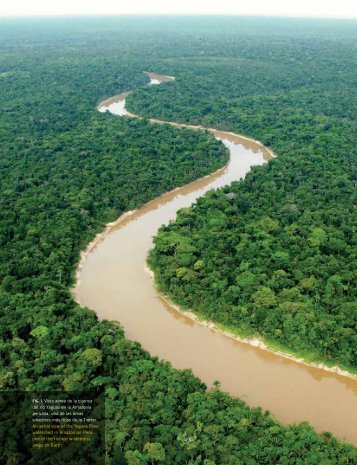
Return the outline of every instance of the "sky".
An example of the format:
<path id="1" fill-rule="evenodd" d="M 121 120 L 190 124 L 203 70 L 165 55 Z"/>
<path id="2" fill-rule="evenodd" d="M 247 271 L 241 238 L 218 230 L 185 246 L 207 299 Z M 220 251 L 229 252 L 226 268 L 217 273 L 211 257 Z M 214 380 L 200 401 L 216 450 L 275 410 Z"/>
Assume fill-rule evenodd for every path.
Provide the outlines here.
<path id="1" fill-rule="evenodd" d="M 227 0 L 103 0 L 5 0 L 0 2 L 0 16 L 60 15 L 111 15 L 134 14 L 225 14 L 248 15 L 291 16 L 357 18 L 357 0 L 351 0 Z"/>

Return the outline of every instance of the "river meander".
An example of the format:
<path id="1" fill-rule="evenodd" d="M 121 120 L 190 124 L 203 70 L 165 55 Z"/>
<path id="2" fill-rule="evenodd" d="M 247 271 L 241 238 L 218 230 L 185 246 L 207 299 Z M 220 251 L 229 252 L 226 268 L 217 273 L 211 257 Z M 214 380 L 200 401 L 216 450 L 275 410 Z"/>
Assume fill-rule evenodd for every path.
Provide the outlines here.
<path id="1" fill-rule="evenodd" d="M 129 339 L 136 340 L 152 354 L 171 362 L 175 368 L 189 368 L 210 387 L 215 380 L 221 381 L 221 389 L 242 398 L 251 406 L 260 406 L 271 411 L 277 419 L 285 423 L 308 421 L 319 431 L 331 431 L 337 436 L 357 445 L 357 381 L 353 379 L 300 363 L 236 340 L 196 321 L 180 312 L 167 302 L 154 287 L 152 278 L 145 268 L 147 254 L 152 245 L 152 239 L 160 226 L 175 218 L 178 209 L 188 206 L 210 189 L 219 187 L 244 177 L 253 165 L 264 163 L 273 155 L 259 143 L 230 133 L 212 130 L 215 136 L 224 142 L 230 152 L 230 161 L 226 167 L 211 175 L 168 193 L 150 202 L 134 212 L 125 215 L 116 223 L 108 226 L 106 232 L 96 238 L 83 255 L 78 270 L 77 286 L 74 291 L 76 298 L 81 304 L 94 310 L 101 319 L 117 320 L 122 324 Z M 130 115 L 125 109 L 125 99 L 127 92 L 102 103 L 98 109 L 118 115 Z M 160 80 L 160 75 L 150 75 L 152 84 L 172 79 L 168 77 Z"/>

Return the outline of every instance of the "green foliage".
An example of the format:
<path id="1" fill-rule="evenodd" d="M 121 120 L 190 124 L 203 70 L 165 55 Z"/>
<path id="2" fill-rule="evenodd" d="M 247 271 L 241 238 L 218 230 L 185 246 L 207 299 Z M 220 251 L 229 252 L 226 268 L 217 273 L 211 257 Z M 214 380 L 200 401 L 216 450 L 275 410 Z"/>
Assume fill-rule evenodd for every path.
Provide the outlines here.
<path id="1" fill-rule="evenodd" d="M 197 311 L 205 317 L 230 327 L 245 328 L 295 352 L 309 352 L 317 359 L 356 369 L 357 357 L 356 321 L 355 240 L 356 217 L 355 210 L 356 111 L 352 104 L 355 94 L 353 72 L 349 64 L 355 55 L 355 47 L 351 46 L 348 23 L 342 34 L 335 34 L 332 26 L 329 32 L 311 34 L 312 23 L 300 23 L 303 33 L 287 31 L 288 19 L 270 38 L 267 32 L 268 24 L 263 21 L 264 27 L 254 36 L 246 32 L 241 22 L 231 19 L 226 23 L 238 25 L 228 45 L 226 36 L 218 34 L 218 28 L 212 30 L 209 43 L 200 42 L 201 57 L 193 59 L 193 54 L 181 59 L 179 65 L 172 63 L 172 72 L 176 77 L 176 81 L 164 87 L 140 89 L 131 95 L 128 102 L 134 112 L 167 120 L 181 121 L 234 131 L 260 140 L 280 156 L 266 165 L 254 168 L 244 181 L 205 195 L 191 209 L 178 213 L 176 221 L 160 230 L 149 259 L 161 289 L 179 304 Z M 189 257 L 178 248 L 174 251 L 164 248 L 168 238 L 177 237 L 181 243 L 194 243 L 195 249 Z"/>
<path id="2" fill-rule="evenodd" d="M 312 71 L 306 76 L 306 66 L 295 76 L 296 67 L 275 70 L 271 63 L 278 59 L 287 60 L 286 50 L 296 50 L 296 37 L 273 40 L 268 44 L 259 27 L 251 35 L 251 24 L 241 19 L 239 32 L 234 32 L 238 23 L 228 21 L 234 35 L 226 35 L 227 22 L 195 19 L 91 19 L 1 21 L 0 33 L 0 152 L 0 261 L 0 389 L 85 391 L 106 391 L 106 456 L 108 465 L 160 463 L 167 465 L 282 464 L 320 464 L 324 460 L 336 464 L 356 463 L 356 450 L 335 440 L 330 434 L 318 435 L 306 424 L 283 427 L 268 414 L 220 392 L 217 385 L 211 392 L 188 370 L 176 371 L 169 364 L 150 357 L 138 344 L 125 339 L 122 328 L 116 322 L 99 321 L 94 313 L 75 304 L 69 292 L 80 251 L 106 223 L 165 191 L 218 169 L 228 158 L 223 146 L 207 134 L 118 118 L 96 112 L 95 105 L 103 98 L 145 83 L 144 69 L 178 75 L 178 84 L 166 84 L 168 93 L 182 83 L 178 71 L 191 69 L 192 88 L 196 93 L 200 76 L 207 74 L 207 79 L 185 110 L 199 113 L 199 97 L 220 87 L 221 100 L 229 109 L 236 95 L 227 92 L 236 76 L 228 72 L 226 80 L 205 72 L 212 67 L 227 72 L 231 53 L 240 54 L 250 72 L 240 76 L 239 90 L 247 95 L 247 107 L 253 114 L 278 81 L 290 88 L 287 81 L 306 83 L 319 68 L 314 52 L 309 61 Z M 252 248 L 234 271 L 228 290 L 225 276 L 217 273 L 210 277 L 215 299 L 228 292 L 233 303 L 240 293 L 268 301 L 267 314 L 271 314 L 274 297 L 294 312 L 294 305 L 307 305 L 307 314 L 315 318 L 307 298 L 314 300 L 321 283 L 314 262 L 294 278 L 286 262 L 294 257 L 286 244 L 298 234 L 296 248 L 301 251 L 300 234 L 306 244 L 313 233 L 311 226 L 325 230 L 329 240 L 311 248 L 316 255 L 327 246 L 334 257 L 350 252 L 349 236 L 338 229 L 345 221 L 341 213 L 336 216 L 336 226 L 333 230 L 308 209 L 301 222 L 283 221 L 272 212 L 265 213 L 256 232 L 254 214 L 240 237 L 244 245 L 261 232 L 269 242 L 283 235 L 284 243 L 274 248 L 274 282 L 265 283 L 265 254 L 259 257 Z M 193 241 L 183 230 L 157 241 L 170 261 L 175 254 L 180 261 L 173 269 L 187 269 L 179 279 L 194 290 L 202 274 L 209 276 L 216 265 L 209 256 L 199 257 L 203 239 Z M 25 453 L 17 427 L 8 419 L 0 424 L 0 463 L 33 463 Z M 255 171 L 247 183 L 247 191 L 235 185 L 234 207 L 243 212 L 260 210 L 264 201 L 259 197 L 252 198 L 250 189 L 271 185 L 270 168 Z M 326 295 L 346 295 L 346 280 L 332 260 L 326 278 Z M 220 215 L 212 230 L 225 232 L 224 240 L 213 242 L 241 254 L 241 243 L 225 235 L 233 214 L 231 210 Z M 278 194 L 284 196 L 284 180 L 300 179 L 279 161 L 273 173 Z M 299 219 L 304 205 L 291 195 L 282 206 L 286 218 Z M 339 201 L 349 187 L 349 171 L 332 180 L 335 186 L 331 196 Z M 343 301 L 330 314 L 352 316 L 352 304 Z M 341 343 L 349 350 L 350 324 L 340 324 Z M 341 127 L 336 127 L 324 136 L 327 150 Z M 253 106 L 251 94 L 258 88 L 266 89 Z M 252 309 L 249 302 L 239 312 L 249 318 Z M 351 111 L 348 105 L 342 104 L 347 126 Z M 268 21 L 264 26 L 267 35 L 277 28 Z M 314 160 L 303 165 L 306 172 L 313 171 Z M 300 132 L 309 139 L 308 121 Z M 222 274 L 233 264 L 229 259 L 221 269 Z M 341 34 L 338 25 L 325 34 Z M 318 21 L 309 31 L 315 35 L 320 27 Z M 222 193 L 210 194 L 213 205 Z M 326 79 L 326 73 L 313 79 L 315 83 Z M 206 114 L 216 110 L 206 101 Z M 342 45 L 339 52 L 343 61 L 347 53 Z M 222 125 L 231 113 L 222 111 Z M 166 90 L 151 89 L 163 98 Z M 216 210 L 229 201 L 224 196 Z M 255 270 L 258 256 L 262 270 Z M 319 129 L 328 122 L 322 117 Z M 0 405 L 0 412 L 6 412 L 6 405 Z M 304 104 L 312 97 L 306 92 Z M 248 118 L 252 126 L 258 119 Z M 324 101 L 332 103 L 325 92 Z M 262 183 L 262 172 L 268 178 Z M 268 59 L 257 65 L 269 53 Z"/>

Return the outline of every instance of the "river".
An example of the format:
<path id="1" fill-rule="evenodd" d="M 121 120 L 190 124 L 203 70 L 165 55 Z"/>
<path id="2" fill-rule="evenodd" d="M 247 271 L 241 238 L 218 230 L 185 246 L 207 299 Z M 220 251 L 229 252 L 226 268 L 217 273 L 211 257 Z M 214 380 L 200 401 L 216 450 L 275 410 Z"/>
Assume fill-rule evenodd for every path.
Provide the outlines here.
<path id="1" fill-rule="evenodd" d="M 175 218 L 178 209 L 188 206 L 210 189 L 219 187 L 244 177 L 253 165 L 265 163 L 273 154 L 259 143 L 230 133 L 211 130 L 230 150 L 230 161 L 226 167 L 211 175 L 168 193 L 152 201 L 135 211 L 124 215 L 114 224 L 108 226 L 105 233 L 98 236 L 83 254 L 78 270 L 76 287 L 73 291 L 77 301 L 82 305 L 93 309 L 101 319 L 117 320 L 122 324 L 129 339 L 139 341 L 150 354 L 171 362 L 176 369 L 189 368 L 210 387 L 215 380 L 220 380 L 222 390 L 243 398 L 250 406 L 260 406 L 271 411 L 276 418 L 285 424 L 296 422 L 307 421 L 319 431 L 329 431 L 344 440 L 357 444 L 357 381 L 351 378 L 300 363 L 236 340 L 196 321 L 180 312 L 166 301 L 154 287 L 152 278 L 145 265 L 148 252 L 152 245 L 152 239 L 160 226 Z M 125 100 L 128 92 L 102 102 L 98 109 L 122 116 L 130 116 L 125 107 Z M 152 85 L 173 79 L 168 76 L 149 74 Z"/>

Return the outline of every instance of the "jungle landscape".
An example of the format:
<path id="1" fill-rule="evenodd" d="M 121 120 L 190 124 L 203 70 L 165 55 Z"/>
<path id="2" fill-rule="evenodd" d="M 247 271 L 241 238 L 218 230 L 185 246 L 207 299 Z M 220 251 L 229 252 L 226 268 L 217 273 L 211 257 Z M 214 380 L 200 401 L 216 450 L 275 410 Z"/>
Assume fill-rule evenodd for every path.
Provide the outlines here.
<path id="1" fill-rule="evenodd" d="M 214 173 L 229 162 L 229 150 L 212 132 L 149 122 L 153 119 L 237 133 L 261 142 L 275 157 L 250 169 L 245 178 L 218 189 L 210 189 L 191 206 L 179 210 L 175 219 L 161 226 L 154 238 L 147 264 L 154 274 L 156 288 L 174 304 L 240 338 L 258 338 L 271 349 L 337 371 L 334 376 L 348 379 L 351 396 L 357 389 L 355 185 L 356 181 L 356 21 L 233 17 L 170 17 L 0 19 L 0 391 L 62 391 L 80 395 L 88 391 L 105 394 L 105 445 L 92 463 L 111 465 L 351 465 L 357 463 L 356 441 L 328 431 L 319 431 L 307 422 L 283 422 L 262 406 L 221 389 L 220 380 L 206 384 L 190 368 L 178 369 L 169 361 L 151 353 L 135 339 L 127 337 L 120 320 L 99 318 L 95 311 L 79 304 L 73 294 L 81 253 L 107 224 L 169 191 Z M 0 463 L 6 465 L 38 464 L 19 416 L 16 422 L 7 412 L 6 395 L 0 398 Z M 96 109 L 103 100 L 130 90 L 125 107 L 140 118 L 121 117 Z M 53 463 L 88 463 L 64 449 Z M 158 85 L 149 85 L 148 71 L 175 78 Z"/>

